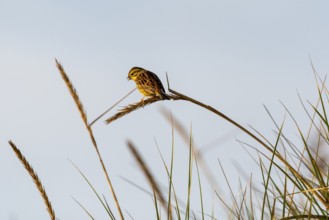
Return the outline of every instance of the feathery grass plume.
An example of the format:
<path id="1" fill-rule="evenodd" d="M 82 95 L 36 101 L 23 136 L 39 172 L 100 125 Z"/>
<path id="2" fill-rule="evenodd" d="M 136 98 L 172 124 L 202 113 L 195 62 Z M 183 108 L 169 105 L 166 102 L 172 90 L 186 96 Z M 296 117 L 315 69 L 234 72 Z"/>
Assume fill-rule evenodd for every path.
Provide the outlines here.
<path id="1" fill-rule="evenodd" d="M 155 97 L 151 97 L 136 103 L 132 104 L 129 105 L 121 109 L 118 113 L 107 119 L 106 119 L 105 123 L 108 124 L 126 115 L 131 112 L 156 102 L 158 101 L 162 101 L 165 100 L 160 97 L 156 96 Z M 168 98 L 171 100 L 177 100 L 177 98 L 176 96 L 167 94 Z"/>
<path id="2" fill-rule="evenodd" d="M 116 195 L 111 181 L 107 170 L 104 163 L 101 155 L 99 151 L 97 143 L 92 131 L 91 126 L 89 126 L 86 113 L 77 93 L 76 90 L 70 80 L 63 67 L 58 61 L 59 60 L 55 59 L 56 65 L 66 85 L 70 92 L 71 96 L 72 96 L 77 107 L 80 113 L 82 119 L 86 127 L 93 145 L 95 149 L 105 175 L 111 192 L 117 208 L 119 213 L 122 220 L 124 219 L 123 214 Z"/>
<path id="3" fill-rule="evenodd" d="M 42 197 L 47 209 L 49 215 L 51 220 L 55 220 L 55 213 L 52 206 L 50 201 L 44 188 L 37 174 L 24 156 L 21 152 L 12 141 L 9 141 L 9 144 L 15 153 L 18 158 L 24 166 L 33 180 Z"/>
<path id="4" fill-rule="evenodd" d="M 131 112 L 136 110 L 142 107 L 149 105 L 158 101 L 163 100 L 161 99 L 163 98 L 155 96 L 157 97 L 152 97 L 142 101 L 138 102 L 139 103 L 130 104 L 121 109 L 120 111 L 111 117 L 105 120 L 105 123 L 108 124 L 109 124 L 114 121 L 130 113 Z"/>
<path id="5" fill-rule="evenodd" d="M 79 97 L 76 91 L 76 90 L 73 85 L 65 71 L 63 67 L 59 62 L 57 59 L 55 59 L 56 65 L 66 85 L 69 90 L 70 93 L 73 98 L 76 105 L 80 113 L 81 117 L 85 124 L 86 125 L 88 125 L 86 112 L 85 111 L 82 102 L 81 102 Z"/>
<path id="6" fill-rule="evenodd" d="M 155 192 L 161 203 L 164 209 L 168 208 L 167 207 L 165 199 L 160 190 L 158 185 L 155 180 L 149 169 L 142 158 L 140 154 L 132 143 L 133 142 L 128 141 L 127 144 L 132 154 L 135 158 L 137 162 L 147 179 L 152 188 Z"/>

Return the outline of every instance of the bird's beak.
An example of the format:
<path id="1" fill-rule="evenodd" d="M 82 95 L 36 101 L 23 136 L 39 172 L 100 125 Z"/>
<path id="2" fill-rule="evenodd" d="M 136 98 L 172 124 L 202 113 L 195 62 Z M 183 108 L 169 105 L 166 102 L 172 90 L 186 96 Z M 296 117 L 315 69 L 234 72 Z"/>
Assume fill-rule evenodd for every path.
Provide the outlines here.
<path id="1" fill-rule="evenodd" d="M 128 76 L 127 79 L 128 81 L 132 79 Z"/>

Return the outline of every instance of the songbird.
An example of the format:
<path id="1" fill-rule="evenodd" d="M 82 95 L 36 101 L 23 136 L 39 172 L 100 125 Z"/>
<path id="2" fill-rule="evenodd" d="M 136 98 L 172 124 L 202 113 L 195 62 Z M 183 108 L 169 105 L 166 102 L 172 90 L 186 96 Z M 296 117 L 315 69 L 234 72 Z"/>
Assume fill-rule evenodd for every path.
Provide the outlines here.
<path id="1" fill-rule="evenodd" d="M 138 91 L 143 95 L 142 102 L 145 97 L 155 97 L 157 96 L 162 98 L 163 99 L 170 99 L 166 93 L 164 88 L 160 80 L 156 74 L 148 70 L 144 69 L 140 67 L 134 67 L 129 71 L 127 79 L 129 80 L 133 80 L 136 84 Z"/>

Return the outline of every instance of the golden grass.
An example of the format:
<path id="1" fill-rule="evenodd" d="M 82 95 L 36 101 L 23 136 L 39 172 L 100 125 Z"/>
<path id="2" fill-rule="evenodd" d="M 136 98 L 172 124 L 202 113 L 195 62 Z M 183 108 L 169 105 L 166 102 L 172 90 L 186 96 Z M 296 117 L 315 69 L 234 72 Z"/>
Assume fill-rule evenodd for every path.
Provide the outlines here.
<path id="1" fill-rule="evenodd" d="M 57 59 L 55 59 L 56 65 L 67 87 L 68 88 L 71 95 L 72 96 L 79 111 L 82 119 L 83 120 L 85 125 L 88 125 L 87 120 L 87 116 L 82 103 L 76 91 L 76 90 L 73 85 L 65 71 L 63 67 L 59 62 Z"/>
<path id="2" fill-rule="evenodd" d="M 37 174 L 32 167 L 28 161 L 21 152 L 12 141 L 9 141 L 9 145 L 10 145 L 12 149 L 15 153 L 18 158 L 24 166 L 33 180 L 36 186 L 40 193 L 41 197 L 42 197 L 47 209 L 49 215 L 52 220 L 55 220 L 55 213 L 50 201 L 47 195 L 46 191 L 41 182 Z"/>
<path id="3" fill-rule="evenodd" d="M 78 109 L 82 119 L 85 125 L 93 145 L 95 149 L 101 165 L 104 173 L 106 177 L 108 184 L 117 208 L 120 215 L 120 218 L 123 220 L 124 218 L 122 211 L 111 181 L 107 170 L 104 163 L 100 152 L 99 151 L 97 143 L 90 125 L 88 123 L 87 116 L 82 103 L 73 85 L 65 71 L 63 67 L 58 61 L 59 60 L 55 59 L 56 65 L 68 89 Z"/>
<path id="4" fill-rule="evenodd" d="M 128 104 L 130 105 L 126 106 L 120 110 L 119 111 L 119 112 L 107 119 L 105 121 L 106 124 L 109 124 L 118 119 L 138 109 L 154 103 L 160 101 L 169 100 L 167 99 L 162 99 L 161 97 L 157 97 L 157 96 L 155 97 L 151 97 L 141 101 L 133 104 Z M 178 97 L 174 96 L 175 95 L 166 94 L 170 100 L 178 100 Z"/>

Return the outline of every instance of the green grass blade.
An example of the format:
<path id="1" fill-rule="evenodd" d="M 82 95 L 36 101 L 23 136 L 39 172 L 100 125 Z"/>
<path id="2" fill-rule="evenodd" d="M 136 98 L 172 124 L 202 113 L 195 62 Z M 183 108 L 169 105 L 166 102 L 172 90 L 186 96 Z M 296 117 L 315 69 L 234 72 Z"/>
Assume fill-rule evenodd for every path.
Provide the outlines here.
<path id="1" fill-rule="evenodd" d="M 189 220 L 190 218 L 190 198 L 191 194 L 192 178 L 192 166 L 193 162 L 192 157 L 193 148 L 192 137 L 192 128 L 191 126 L 190 141 L 189 157 L 188 178 L 188 184 L 187 189 L 188 187 L 188 193 L 186 209 L 186 213 L 185 220 Z"/>
<path id="2" fill-rule="evenodd" d="M 162 219 L 160 218 L 160 214 L 158 204 L 155 190 L 153 190 L 154 202 L 155 207 L 156 211 L 156 215 L 157 219 L 158 220 Z"/>
<path id="3" fill-rule="evenodd" d="M 108 209 L 106 205 L 103 201 L 100 196 L 97 192 L 96 190 L 88 179 L 80 169 L 71 161 L 70 161 L 71 163 L 77 170 L 87 183 L 97 197 L 99 201 L 102 205 L 108 214 L 110 218 L 114 220 L 115 218 L 112 217 L 113 215 L 111 211 L 111 210 Z"/>
<path id="4" fill-rule="evenodd" d="M 171 126 L 172 132 L 172 141 L 171 158 L 170 165 L 169 182 L 168 199 L 168 207 L 167 212 L 168 220 L 171 220 L 172 218 L 171 200 L 172 188 L 172 179 L 173 175 L 174 159 L 174 139 L 174 129 L 173 118 L 171 114 L 171 120 L 172 128 Z"/>
<path id="5" fill-rule="evenodd" d="M 264 219 L 265 203 L 267 195 L 267 191 L 271 174 L 273 164 L 277 150 L 277 147 L 279 143 L 279 141 L 281 137 L 281 133 L 283 128 L 284 122 L 283 122 L 279 130 L 279 133 L 276 140 L 276 143 L 275 143 L 269 167 L 266 181 L 264 187 L 264 193 L 262 207 L 262 212 L 261 219 Z"/>
<path id="6" fill-rule="evenodd" d="M 198 164 L 196 157 L 194 157 L 196 166 L 198 180 L 199 186 L 200 203 L 201 208 L 202 220 L 204 220 L 204 206 L 203 202 L 202 189 L 201 181 L 200 176 Z"/>
<path id="7" fill-rule="evenodd" d="M 89 217 L 90 219 L 95 220 L 95 219 L 92 215 L 79 201 L 73 197 L 72 198 L 85 212 Z"/>

